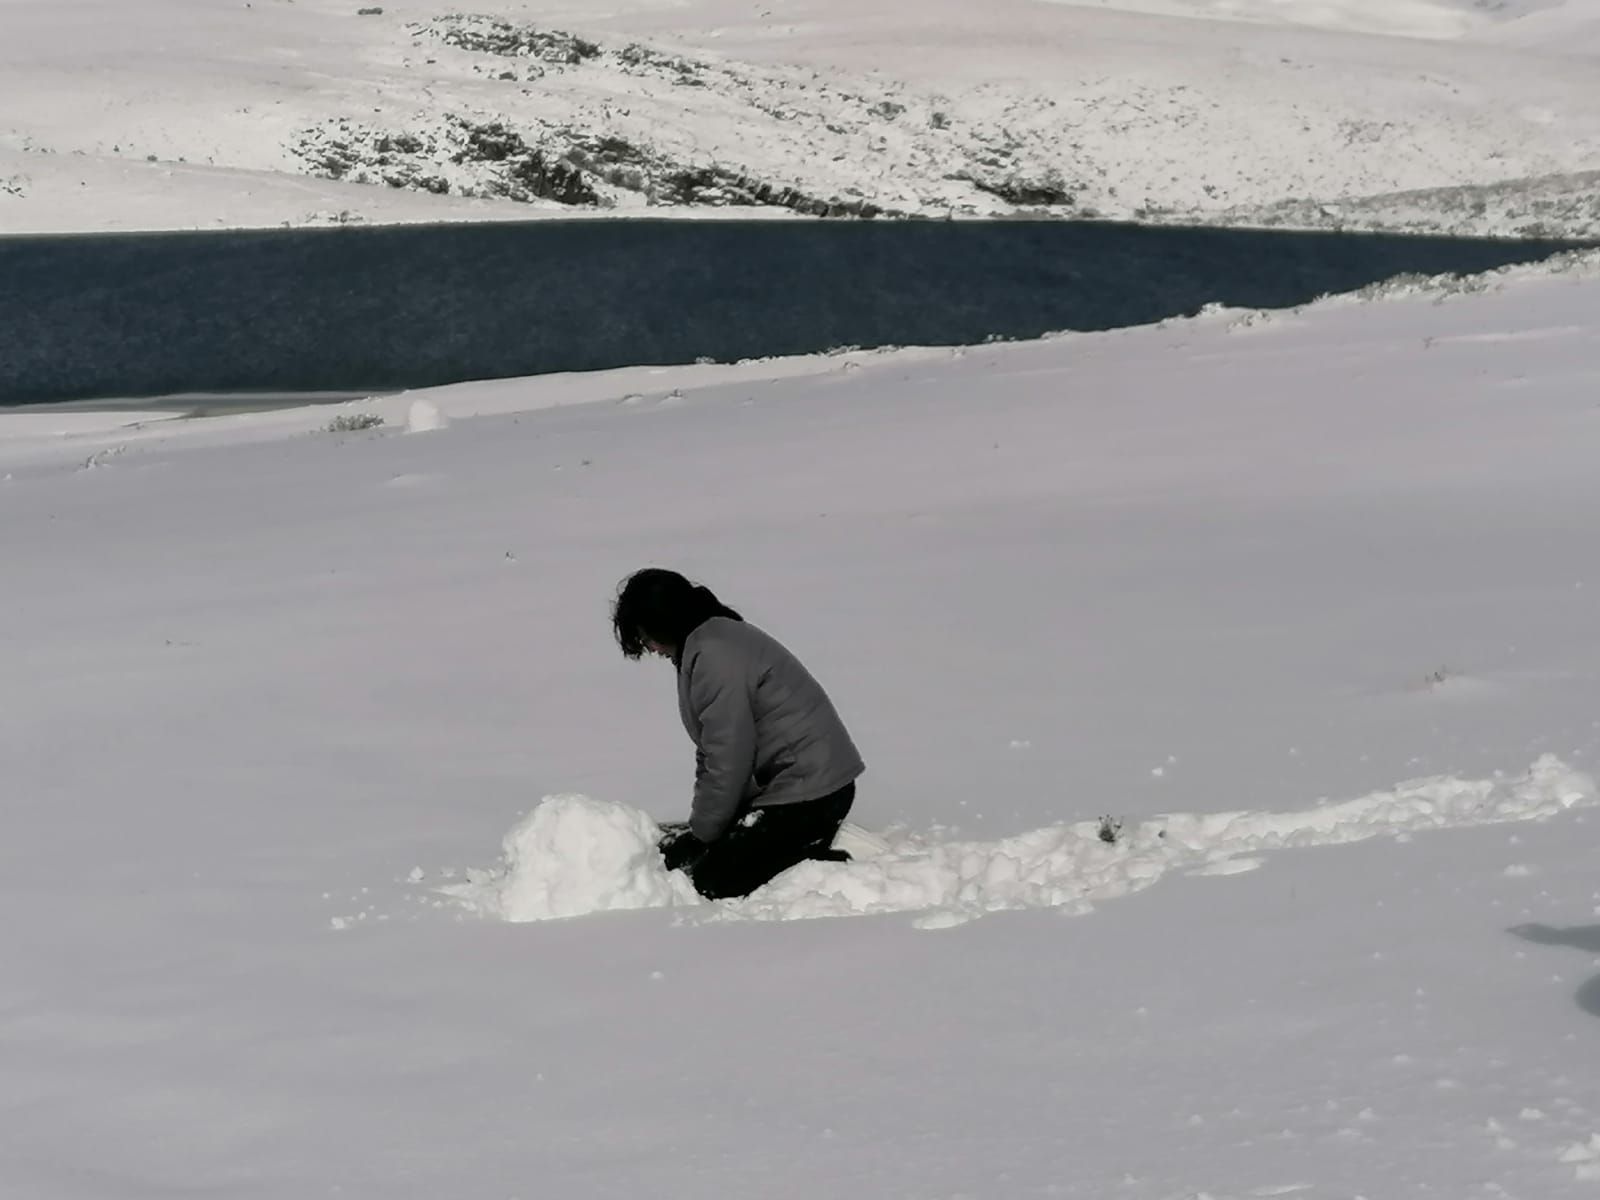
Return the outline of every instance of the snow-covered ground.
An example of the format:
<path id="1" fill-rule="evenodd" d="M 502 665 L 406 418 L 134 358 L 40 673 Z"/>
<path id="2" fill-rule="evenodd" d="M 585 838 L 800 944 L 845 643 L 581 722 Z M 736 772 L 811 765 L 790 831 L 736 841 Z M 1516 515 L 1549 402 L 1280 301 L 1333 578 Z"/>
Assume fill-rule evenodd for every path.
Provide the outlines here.
<path id="1" fill-rule="evenodd" d="M 691 214 L 712 206 L 810 212 L 1083 216 L 1595 235 L 1600 225 L 1591 183 L 1600 165 L 1600 4 L 1595 0 L 1119 0 L 1079 5 L 1033 0 L 921 0 L 911 15 L 899 0 L 619 0 L 614 4 L 487 0 L 464 12 L 413 0 L 363 6 L 356 0 L 0 0 L 0 232 L 518 218 L 588 207 L 602 213 Z"/>
<path id="2" fill-rule="evenodd" d="M 1461 284 L 1389 288 L 1288 313 L 1216 312 L 1151 328 L 1006 344 L 552 376 L 217 418 L 64 406 L 0 413 L 6 797 L 0 945 L 0 1195 L 55 1200 L 618 1196 L 1566 1200 L 1600 1183 L 1600 1095 L 1587 1056 L 1600 1029 L 1600 641 L 1593 636 L 1600 540 L 1600 262 L 1576 259 Z M 1600 0 L 1121 0 L 1079 5 L 1019 0 L 653 0 L 441 6 L 345 0 L 0 0 L 0 233 L 722 211 L 1101 216 L 1504 233 L 1600 230 Z M 646 562 L 688 570 L 795 647 L 829 686 L 870 761 L 855 817 L 884 835 L 883 852 L 850 864 L 807 864 L 745 902 L 702 904 L 650 857 L 652 821 L 683 815 L 692 763 L 664 667 L 623 662 L 606 625 L 615 582 Z"/>
<path id="3" fill-rule="evenodd" d="M 579 1196 L 1250 1198 L 1590 1197 L 1600 1173 L 1600 1090 L 1588 1061 L 1599 1030 L 1600 642 L 1595 636 L 1600 267 L 1497 274 L 1479 290 L 1326 301 L 1294 314 L 1217 313 L 1157 327 L 1012 344 L 470 384 L 344 406 L 182 422 L 154 413 L 37 412 L 0 417 L 0 511 L 6 552 L 4 933 L 0 933 L 0 1193 L 29 1198 Z M 596 838 L 553 817 L 612 821 L 611 848 L 684 809 L 692 763 L 665 666 L 624 662 L 609 639 L 607 603 L 618 578 L 650 561 L 696 573 L 796 648 L 829 686 L 870 761 L 856 817 L 888 834 L 890 853 L 854 865 L 806 867 L 741 904 L 694 905 L 664 877 L 636 876 L 638 910 L 524 923 L 531 864 L 501 851 Z M 326 432 L 330 416 L 384 418 L 363 432 Z M 563 904 L 598 881 L 566 877 Z M 546 826 L 520 828 L 547 793 Z"/>

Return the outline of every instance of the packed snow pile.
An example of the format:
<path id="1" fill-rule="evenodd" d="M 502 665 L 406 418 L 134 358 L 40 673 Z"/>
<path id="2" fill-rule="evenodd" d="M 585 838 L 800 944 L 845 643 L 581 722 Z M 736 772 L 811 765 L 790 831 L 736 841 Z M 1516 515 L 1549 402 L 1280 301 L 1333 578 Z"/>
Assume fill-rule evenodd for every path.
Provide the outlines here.
<path id="1" fill-rule="evenodd" d="M 1174 870 L 1210 875 L 1233 874 L 1260 866 L 1259 854 L 1283 848 L 1342 844 L 1379 836 L 1549 817 L 1596 797 L 1593 779 L 1546 754 L 1516 781 L 1435 776 L 1349 800 L 1296 811 L 1172 814 L 1151 818 L 1127 830 L 1108 820 L 1059 824 L 991 842 L 937 842 L 906 834 L 890 839 L 886 850 L 862 862 L 802 862 L 746 899 L 703 906 L 708 919 L 780 920 L 916 912 L 920 928 L 948 927 L 994 911 L 1047 908 L 1086 912 L 1093 904 L 1141 890 Z M 481 914 L 519 923 L 610 910 L 697 904 L 699 899 L 684 874 L 666 871 L 654 848 L 659 828 L 647 815 L 630 807 L 577 795 L 549 796 L 507 836 L 502 867 L 469 873 L 469 882 L 443 889 Z"/>
<path id="2" fill-rule="evenodd" d="M 641 811 L 572 794 L 548 796 L 504 838 L 504 862 L 496 869 L 469 872 L 467 882 L 442 889 L 477 912 L 512 922 L 546 920 L 603 911 L 667 906 L 699 900 L 684 874 L 667 872 L 655 847 L 660 833 L 655 822 Z"/>
<path id="3" fill-rule="evenodd" d="M 994 842 L 904 843 L 866 863 L 803 863 L 720 916 L 776 920 L 913 911 L 926 912 L 917 924 L 926 929 L 955 925 L 990 912 L 1031 908 L 1061 908 L 1086 912 L 1094 902 L 1115 898 L 1147 887 L 1175 869 L 1198 874 L 1232 874 L 1260 866 L 1257 854 L 1282 848 L 1342 844 L 1382 835 L 1548 817 L 1595 798 L 1594 780 L 1546 754 L 1515 782 L 1430 777 L 1344 802 L 1297 811 L 1176 814 L 1154 817 L 1126 831 L 1104 821 L 1051 826 Z"/>

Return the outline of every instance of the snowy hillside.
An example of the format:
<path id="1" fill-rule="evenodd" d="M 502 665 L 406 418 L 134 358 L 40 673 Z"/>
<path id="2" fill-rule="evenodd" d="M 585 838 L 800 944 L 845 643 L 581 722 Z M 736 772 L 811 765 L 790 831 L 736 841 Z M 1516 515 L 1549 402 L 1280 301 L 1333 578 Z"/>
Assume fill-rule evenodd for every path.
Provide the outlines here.
<path id="1" fill-rule="evenodd" d="M 1600 267 L 1592 259 L 1447 285 L 1399 285 L 1286 313 L 1219 312 L 1153 327 L 1024 343 L 499 381 L 324 408 L 182 422 L 151 413 L 25 412 L 0 419 L 0 497 L 6 552 L 0 959 L 0 1195 L 50 1200 L 661 1196 L 1211 1200 L 1582 1200 L 1600 1178 L 1600 1094 L 1588 1061 L 1600 1027 L 1600 643 L 1595 634 Z M 640 850 L 625 892 L 595 889 L 607 861 L 588 835 L 523 827 L 544 794 L 624 816 L 608 852 L 684 811 L 692 767 L 668 666 L 624 662 L 609 637 L 607 603 L 620 576 L 650 561 L 698 574 L 799 651 L 833 693 L 869 760 L 856 818 L 888 833 L 888 855 L 800 869 L 747 901 L 696 905 Z M 658 908 L 532 922 L 621 900 Z"/>
<path id="2" fill-rule="evenodd" d="M 1600 44 L 1600 9 L 1590 0 L 1548 4 L 1138 0 L 1078 6 L 1034 0 L 928 0 L 912 19 L 892 0 L 630 2 L 617 8 L 488 0 L 464 13 L 413 2 L 360 7 L 352 0 L 266 0 L 224 7 L 205 0 L 0 0 L 0 231 L 522 217 L 552 211 L 692 213 L 708 206 L 820 214 L 1049 215 L 1590 234 L 1599 229 L 1588 172 L 1600 171 L 1600 87 L 1588 51 Z"/>

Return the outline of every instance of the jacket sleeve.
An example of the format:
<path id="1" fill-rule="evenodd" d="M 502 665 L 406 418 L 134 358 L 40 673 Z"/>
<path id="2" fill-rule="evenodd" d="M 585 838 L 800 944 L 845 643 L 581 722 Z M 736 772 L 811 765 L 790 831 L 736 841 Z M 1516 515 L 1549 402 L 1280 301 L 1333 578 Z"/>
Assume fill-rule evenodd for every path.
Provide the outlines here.
<path id="1" fill-rule="evenodd" d="M 725 647 L 709 646 L 700 649 L 689 666 L 688 698 L 700 726 L 695 787 L 690 819 L 691 832 L 703 842 L 719 840 L 736 818 L 754 771 L 756 740 L 754 716 L 742 661 Z"/>

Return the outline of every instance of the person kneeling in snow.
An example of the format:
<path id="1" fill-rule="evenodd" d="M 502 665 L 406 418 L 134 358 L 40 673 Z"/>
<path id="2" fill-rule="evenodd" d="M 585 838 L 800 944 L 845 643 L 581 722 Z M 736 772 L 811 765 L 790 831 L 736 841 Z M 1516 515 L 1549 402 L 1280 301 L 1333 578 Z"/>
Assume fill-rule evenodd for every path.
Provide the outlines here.
<path id="1" fill-rule="evenodd" d="M 848 855 L 829 848 L 852 804 L 864 762 L 827 694 L 799 660 L 774 638 L 745 621 L 707 589 L 672 571 L 647 567 L 622 582 L 613 609 L 613 629 L 624 656 L 636 660 L 647 652 L 669 658 L 677 669 L 680 717 L 698 752 L 691 816 L 686 823 L 665 825 L 660 848 L 668 869 L 684 869 L 703 896 L 714 899 L 745 895 L 805 859 L 846 860 Z"/>

